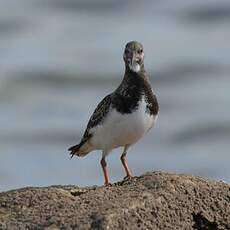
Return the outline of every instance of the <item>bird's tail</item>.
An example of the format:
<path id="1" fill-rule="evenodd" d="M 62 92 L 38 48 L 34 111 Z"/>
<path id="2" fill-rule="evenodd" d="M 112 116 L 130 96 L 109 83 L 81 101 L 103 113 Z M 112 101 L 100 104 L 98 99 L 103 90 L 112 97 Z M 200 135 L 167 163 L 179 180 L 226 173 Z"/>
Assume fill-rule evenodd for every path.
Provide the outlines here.
<path id="1" fill-rule="evenodd" d="M 77 145 L 75 145 L 73 146 L 68 149 L 68 151 L 70 151 L 71 158 L 75 155 L 80 156 L 78 157 L 82 157 L 88 154 L 91 150 L 89 144 L 85 143 L 81 143 Z"/>
<path id="2" fill-rule="evenodd" d="M 70 151 L 71 159 L 76 153 L 76 156 L 79 149 L 79 145 L 75 145 L 71 147 L 67 150 Z"/>

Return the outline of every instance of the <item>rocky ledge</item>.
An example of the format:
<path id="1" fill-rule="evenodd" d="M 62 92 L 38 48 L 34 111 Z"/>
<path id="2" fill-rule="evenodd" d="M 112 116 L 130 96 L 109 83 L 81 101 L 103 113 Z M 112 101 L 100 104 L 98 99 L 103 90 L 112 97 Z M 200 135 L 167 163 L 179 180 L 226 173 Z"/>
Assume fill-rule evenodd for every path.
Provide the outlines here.
<path id="1" fill-rule="evenodd" d="M 110 229 L 218 229 L 230 229 L 230 185 L 222 182 L 213 181 L 199 177 L 180 175 L 158 172 L 152 172 L 128 181 L 124 181 L 116 183 L 108 187 L 97 187 L 97 186 L 82 188 L 75 186 L 55 186 L 40 188 L 35 188 L 31 187 L 0 193 L 0 229 Z"/>

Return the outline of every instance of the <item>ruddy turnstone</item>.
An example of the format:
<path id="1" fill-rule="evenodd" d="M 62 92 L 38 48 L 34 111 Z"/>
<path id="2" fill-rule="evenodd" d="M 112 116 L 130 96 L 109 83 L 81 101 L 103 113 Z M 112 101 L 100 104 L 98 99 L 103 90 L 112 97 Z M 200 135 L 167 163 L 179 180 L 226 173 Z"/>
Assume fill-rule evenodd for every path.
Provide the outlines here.
<path id="1" fill-rule="evenodd" d="M 101 164 L 103 171 L 105 181 L 105 185 L 109 185 L 109 177 L 107 169 L 106 156 L 115 148 L 120 147 L 124 148 L 120 158 L 126 173 L 126 178 L 131 178 L 132 176 L 127 163 L 126 156 L 128 148 L 139 140 L 147 132 L 152 128 L 156 121 L 159 108 L 156 96 L 152 90 L 148 76 L 144 68 L 144 53 L 142 44 L 136 41 L 132 41 L 126 44 L 123 56 L 125 64 L 125 73 L 122 82 L 115 91 L 105 97 L 98 105 L 91 117 L 80 143 L 69 148 L 70 153 L 72 158 L 75 155 L 82 157 L 94 150 L 102 150 L 102 155 Z"/>

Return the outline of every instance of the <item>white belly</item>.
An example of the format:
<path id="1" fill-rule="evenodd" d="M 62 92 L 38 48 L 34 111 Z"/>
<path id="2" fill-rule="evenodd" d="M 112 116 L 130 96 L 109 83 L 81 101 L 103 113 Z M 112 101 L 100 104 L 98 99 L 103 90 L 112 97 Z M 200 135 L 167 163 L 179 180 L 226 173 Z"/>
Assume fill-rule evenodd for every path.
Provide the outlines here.
<path id="1" fill-rule="evenodd" d="M 135 112 L 128 114 L 122 114 L 118 112 L 114 109 L 110 111 L 107 117 L 102 124 L 92 129 L 93 136 L 90 142 L 96 149 L 101 149 L 106 151 L 121 146 L 130 145 L 136 142 L 151 128 L 152 128 L 156 120 L 156 116 L 153 116 L 146 112 L 146 104 L 145 100 L 142 100 L 139 105 L 138 108 Z"/>

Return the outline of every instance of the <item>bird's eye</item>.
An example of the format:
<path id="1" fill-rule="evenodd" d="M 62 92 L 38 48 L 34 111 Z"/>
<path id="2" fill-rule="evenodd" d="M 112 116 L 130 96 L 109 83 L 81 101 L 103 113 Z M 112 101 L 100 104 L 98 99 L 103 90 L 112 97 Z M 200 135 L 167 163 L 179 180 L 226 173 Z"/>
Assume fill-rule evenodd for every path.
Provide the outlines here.
<path id="1" fill-rule="evenodd" d="M 137 51 L 139 52 L 137 53 L 141 54 L 143 51 L 143 49 L 141 49 Z"/>

